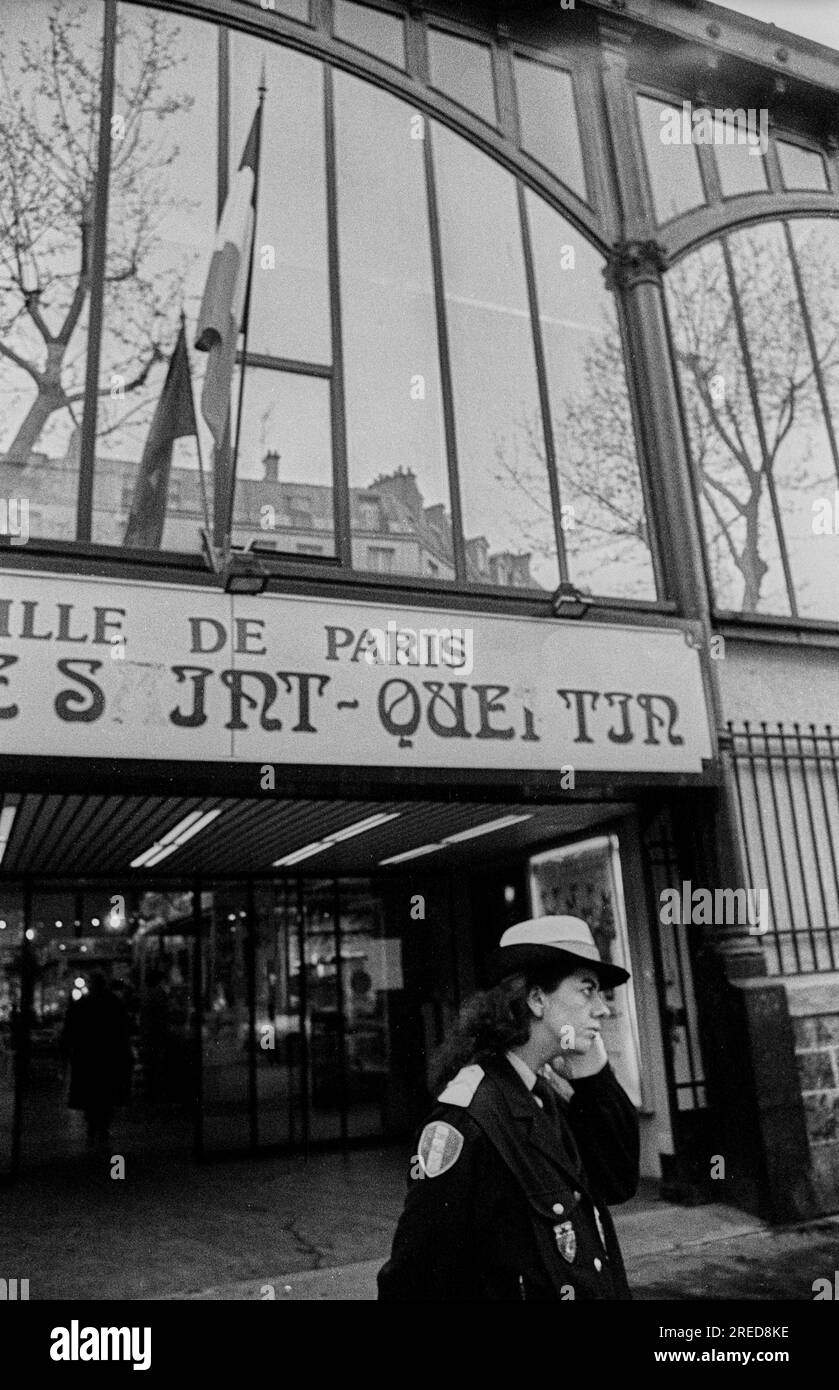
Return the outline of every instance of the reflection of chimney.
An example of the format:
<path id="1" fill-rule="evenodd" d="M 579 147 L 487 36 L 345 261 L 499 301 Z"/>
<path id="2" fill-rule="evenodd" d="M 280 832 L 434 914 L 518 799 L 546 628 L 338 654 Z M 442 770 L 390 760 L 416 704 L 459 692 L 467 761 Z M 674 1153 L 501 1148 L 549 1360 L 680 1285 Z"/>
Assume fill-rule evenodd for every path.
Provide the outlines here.
<path id="1" fill-rule="evenodd" d="M 448 519 L 444 504 L 438 503 L 425 508 L 425 517 L 428 524 L 438 530 L 441 534 L 445 535 L 448 528 Z"/>
<path id="2" fill-rule="evenodd" d="M 420 519 L 422 511 L 422 497 L 417 484 L 415 475 L 412 470 L 399 468 L 392 474 L 378 477 L 375 481 L 375 487 L 381 493 L 397 498 L 416 524 Z"/>
<path id="3" fill-rule="evenodd" d="M 275 450 L 269 450 L 265 455 L 263 459 L 263 478 L 268 481 L 279 482 L 279 472 L 280 454 Z"/>

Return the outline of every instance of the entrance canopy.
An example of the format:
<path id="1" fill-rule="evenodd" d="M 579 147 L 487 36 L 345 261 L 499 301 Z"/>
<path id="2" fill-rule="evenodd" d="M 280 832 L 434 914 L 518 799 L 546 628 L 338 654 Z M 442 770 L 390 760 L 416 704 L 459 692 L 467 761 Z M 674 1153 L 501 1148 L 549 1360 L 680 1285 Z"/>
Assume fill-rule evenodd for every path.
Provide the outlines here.
<path id="1" fill-rule="evenodd" d="M 0 804 L 0 877 L 93 878 L 118 876 L 120 881 L 210 875 L 267 874 L 294 871 L 326 876 L 393 871 L 416 865 L 425 871 L 487 861 L 522 850 L 534 850 L 561 837 L 609 819 L 629 808 L 616 803 L 551 805 L 427 800 L 389 801 L 284 799 L 112 794 L 25 793 L 4 795 Z"/>

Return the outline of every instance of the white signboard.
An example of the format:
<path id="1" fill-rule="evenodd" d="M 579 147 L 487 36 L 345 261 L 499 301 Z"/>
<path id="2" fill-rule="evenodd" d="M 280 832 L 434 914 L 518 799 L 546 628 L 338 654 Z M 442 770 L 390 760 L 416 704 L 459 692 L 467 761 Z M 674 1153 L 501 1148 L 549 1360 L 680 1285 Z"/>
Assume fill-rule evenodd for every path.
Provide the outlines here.
<path id="1" fill-rule="evenodd" d="M 699 657 L 681 629 L 643 628 L 447 612 L 281 595 L 235 596 L 207 588 L 50 576 L 17 571 L 0 573 L 0 753 L 267 763 L 527 770 L 698 772 L 712 749 Z"/>

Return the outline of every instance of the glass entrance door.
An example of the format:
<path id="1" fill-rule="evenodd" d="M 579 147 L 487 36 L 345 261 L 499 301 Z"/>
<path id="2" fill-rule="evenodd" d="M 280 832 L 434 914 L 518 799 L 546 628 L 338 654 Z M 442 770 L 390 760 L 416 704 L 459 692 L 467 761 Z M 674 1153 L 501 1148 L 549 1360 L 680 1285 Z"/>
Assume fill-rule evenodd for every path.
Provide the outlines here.
<path id="1" fill-rule="evenodd" d="M 369 880 L 285 879 L 264 882 L 216 884 L 201 894 L 202 1146 L 207 1152 L 315 1144 L 378 1136 L 384 1133 L 391 1081 L 389 991 L 402 988 L 400 941 L 387 936 L 385 907 L 381 892 Z"/>

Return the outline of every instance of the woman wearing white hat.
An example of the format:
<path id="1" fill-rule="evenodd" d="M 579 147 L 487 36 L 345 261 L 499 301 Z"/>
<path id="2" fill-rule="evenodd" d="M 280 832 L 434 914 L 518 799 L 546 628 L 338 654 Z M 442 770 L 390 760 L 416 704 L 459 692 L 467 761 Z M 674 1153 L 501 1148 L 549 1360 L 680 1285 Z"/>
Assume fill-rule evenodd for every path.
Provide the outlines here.
<path id="1" fill-rule="evenodd" d="M 608 1063 L 599 1025 L 609 1012 L 601 991 L 626 983 L 628 972 L 601 959 L 586 922 L 570 916 L 549 916 L 520 923 L 506 931 L 489 964 L 491 987 L 468 1000 L 440 1054 L 440 1080 L 447 1082 L 418 1141 L 406 1200 L 389 1260 L 379 1273 L 379 1299 L 412 1301 L 625 1299 L 630 1297 L 619 1246 L 606 1204 L 629 1200 L 637 1188 L 639 1145 L 637 1114 Z M 567 1101 L 550 1080 L 559 1070 L 574 1091 Z"/>

